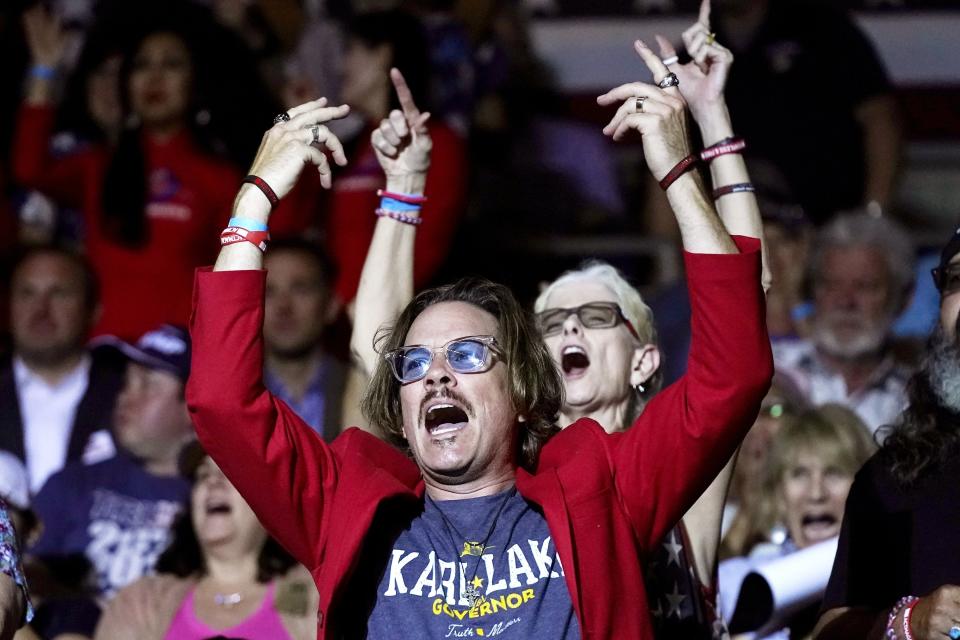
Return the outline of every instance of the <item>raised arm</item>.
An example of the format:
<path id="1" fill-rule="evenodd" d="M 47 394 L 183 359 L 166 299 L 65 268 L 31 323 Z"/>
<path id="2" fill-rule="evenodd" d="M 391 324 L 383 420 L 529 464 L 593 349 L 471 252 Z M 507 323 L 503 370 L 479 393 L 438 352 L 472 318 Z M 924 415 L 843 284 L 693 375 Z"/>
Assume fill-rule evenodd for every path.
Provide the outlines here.
<path id="1" fill-rule="evenodd" d="M 55 96 L 56 76 L 60 72 L 68 40 L 57 18 L 40 3 L 23 13 L 23 27 L 30 54 L 30 63 L 23 102 L 19 111 L 11 160 L 15 179 L 24 186 L 42 191 L 59 201 L 75 206 L 80 205 L 85 185 L 84 170 L 89 160 L 90 153 L 75 154 L 62 159 L 55 159 L 50 152 L 50 139 L 53 133 L 56 103 Z"/>
<path id="2" fill-rule="evenodd" d="M 661 57 L 672 64 L 666 66 L 678 76 L 680 90 L 699 129 L 704 148 L 735 136 L 725 98 L 724 89 L 733 60 L 733 54 L 714 39 L 711 29 L 710 16 L 711 7 L 710 0 L 702 0 L 697 21 L 683 33 L 682 38 L 691 62 L 681 65 L 673 45 L 665 38 L 657 36 Z M 761 213 L 753 191 L 740 191 L 721 196 L 714 201 L 724 226 L 730 234 L 761 239 L 763 246 Z M 718 156 L 708 163 L 714 188 L 751 183 L 742 154 L 731 153 Z M 764 246 L 763 253 L 763 287 L 766 292 L 772 283 Z"/>
<path id="3" fill-rule="evenodd" d="M 597 98 L 599 105 L 611 105 L 620 103 L 617 112 L 602 132 L 619 141 L 630 129 L 638 132 L 642 138 L 644 156 L 652 175 L 663 187 L 678 224 L 684 249 L 692 253 L 711 254 L 737 253 L 737 248 L 715 211 L 712 201 L 693 168 L 694 159 L 686 127 L 686 103 L 678 87 L 668 81 L 676 78 L 646 44 L 639 40 L 633 43 L 636 51 L 653 74 L 653 84 L 633 82 L 615 88 Z"/>
<path id="4" fill-rule="evenodd" d="M 769 343 L 763 321 L 763 297 L 760 285 L 759 234 L 737 239 L 745 255 L 703 255 L 739 253 L 736 245 L 713 208 L 712 202 L 693 171 L 684 174 L 671 183 L 665 179 L 690 152 L 684 125 L 684 100 L 679 88 L 633 83 L 616 88 L 598 99 L 601 104 L 621 103 L 617 114 L 604 131 L 618 140 L 630 127 L 642 133 L 647 165 L 665 190 L 678 222 L 684 245 L 693 314 L 691 348 L 687 376 L 651 400 L 635 427 L 614 437 L 613 456 L 624 501 L 643 545 L 653 544 L 676 521 L 724 466 L 753 420 L 772 373 Z M 654 82 L 661 85 L 668 72 L 660 59 L 640 41 L 634 46 L 654 75 Z M 705 556 L 720 522 L 716 517 L 716 524 L 698 547 L 700 556 Z M 713 506 L 723 503 L 718 489 L 708 498 Z"/>
<path id="5" fill-rule="evenodd" d="M 315 568 L 330 494 L 336 487 L 338 466 L 334 451 L 284 403 L 276 399 L 264 388 L 262 329 L 265 282 L 261 249 L 251 241 L 242 240 L 223 246 L 214 271 L 197 273 L 191 329 L 193 339 L 192 368 L 187 387 L 187 399 L 199 440 L 245 498 L 269 532 L 304 565 Z M 316 166 L 326 187 L 331 183 L 329 164 L 320 147 L 325 146 L 339 164 L 346 162 L 339 142 L 322 123 L 346 115 L 347 107 L 328 107 L 323 99 L 291 109 L 288 121 L 276 123 L 265 135 L 250 172 L 265 183 L 264 190 L 245 183 L 234 202 L 232 232 L 224 234 L 224 240 L 231 243 L 244 234 L 259 233 L 268 223 L 271 204 L 266 194 L 272 190 L 277 198 L 285 196 L 306 164 Z"/>
<path id="6" fill-rule="evenodd" d="M 732 53 L 713 39 L 710 22 L 710 0 L 703 0 L 697 21 L 683 33 L 682 39 L 691 60 L 681 65 L 672 44 L 665 38 L 657 36 L 661 56 L 680 80 L 679 88 L 699 128 L 704 146 L 709 147 L 734 135 L 724 95 L 725 85 L 733 58 Z M 683 518 L 693 552 L 693 559 L 700 581 L 711 587 L 716 570 L 724 506 L 736 458 L 735 454 Z M 754 192 L 742 191 L 725 195 L 714 200 L 724 226 L 731 235 L 760 238 L 763 245 L 761 215 Z M 745 163 L 740 152 L 717 156 L 709 163 L 713 187 L 750 183 Z M 772 281 L 763 246 L 762 279 L 764 290 L 768 290 Z"/>
<path id="7" fill-rule="evenodd" d="M 355 363 L 367 378 L 372 375 L 378 356 L 374 348 L 374 338 L 380 327 L 390 323 L 413 297 L 414 244 L 417 225 L 412 222 L 420 219 L 419 210 L 404 211 L 407 222 L 386 216 L 379 217 L 364 264 L 357 294 L 351 348 Z M 432 144 L 426 125 L 430 113 L 420 113 L 402 75 L 397 69 L 391 69 L 391 76 L 402 110 L 393 110 L 372 134 L 371 141 L 386 176 L 386 192 L 422 197 L 430 164 Z"/>

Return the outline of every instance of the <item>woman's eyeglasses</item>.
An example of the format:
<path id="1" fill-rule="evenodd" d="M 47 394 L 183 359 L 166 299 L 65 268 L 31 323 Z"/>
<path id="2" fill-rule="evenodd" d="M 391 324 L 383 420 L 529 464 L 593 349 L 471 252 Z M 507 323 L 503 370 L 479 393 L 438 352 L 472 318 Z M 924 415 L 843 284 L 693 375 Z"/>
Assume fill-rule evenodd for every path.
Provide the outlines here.
<path id="1" fill-rule="evenodd" d="M 440 347 L 434 348 L 424 345 L 409 345 L 382 354 L 389 364 L 394 376 L 403 384 L 415 382 L 425 377 L 431 366 L 436 352 L 442 352 L 450 368 L 457 373 L 480 373 L 488 370 L 494 362 L 495 357 L 499 355 L 499 350 L 495 336 L 469 336 L 452 340 Z"/>
<path id="2" fill-rule="evenodd" d="M 537 320 L 542 336 L 547 337 L 561 333 L 565 320 L 572 315 L 576 315 L 581 325 L 586 328 L 608 328 L 613 327 L 622 322 L 638 341 L 639 336 L 632 324 L 624 315 L 619 305 L 613 302 L 592 302 L 572 308 L 554 308 L 545 310 L 537 314 Z"/>

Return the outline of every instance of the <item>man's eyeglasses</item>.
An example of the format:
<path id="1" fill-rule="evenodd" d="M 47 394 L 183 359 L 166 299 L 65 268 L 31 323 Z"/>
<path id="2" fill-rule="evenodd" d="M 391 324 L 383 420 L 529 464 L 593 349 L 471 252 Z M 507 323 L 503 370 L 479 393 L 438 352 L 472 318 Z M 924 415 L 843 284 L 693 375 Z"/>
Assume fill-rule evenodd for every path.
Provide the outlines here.
<path id="1" fill-rule="evenodd" d="M 960 290 L 960 263 L 955 264 L 949 264 L 945 269 L 935 268 L 931 270 L 935 285 L 942 295 L 947 295 Z"/>
<path id="2" fill-rule="evenodd" d="M 573 308 L 554 308 L 545 310 L 537 314 L 537 322 L 543 337 L 548 337 L 561 333 L 565 320 L 572 315 L 576 315 L 581 325 L 586 328 L 608 328 L 613 327 L 622 322 L 636 339 L 640 340 L 637 331 L 623 313 L 619 305 L 613 302 L 592 302 Z"/>
<path id="3" fill-rule="evenodd" d="M 424 345 L 409 345 L 382 354 L 389 364 L 394 376 L 403 384 L 415 382 L 425 377 L 431 366 L 436 352 L 443 352 L 446 361 L 452 370 L 458 373 L 480 373 L 486 371 L 493 365 L 495 357 L 500 354 L 495 336 L 469 336 L 452 340 L 440 347 L 434 348 Z"/>

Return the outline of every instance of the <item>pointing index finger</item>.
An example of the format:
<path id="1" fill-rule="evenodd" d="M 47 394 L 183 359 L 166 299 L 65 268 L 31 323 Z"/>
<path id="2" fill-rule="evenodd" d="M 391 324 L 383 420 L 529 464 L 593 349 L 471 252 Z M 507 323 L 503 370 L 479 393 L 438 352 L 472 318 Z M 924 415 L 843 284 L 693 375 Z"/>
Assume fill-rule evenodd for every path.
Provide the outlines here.
<path id="1" fill-rule="evenodd" d="M 701 23 L 706 27 L 709 32 L 710 29 L 710 17 L 711 9 L 710 0 L 702 0 L 699 11 L 698 20 Z"/>
<path id="2" fill-rule="evenodd" d="M 401 72 L 395 68 L 390 69 L 390 76 L 398 97 L 401 108 L 408 121 L 414 120 L 418 117 L 420 112 L 414 102 L 413 96 Z"/>
<path id="3" fill-rule="evenodd" d="M 641 40 L 636 40 L 634 44 L 635 49 L 653 75 L 655 85 L 659 84 L 670 71 L 663 64 L 660 58 L 650 50 L 648 46 Z"/>

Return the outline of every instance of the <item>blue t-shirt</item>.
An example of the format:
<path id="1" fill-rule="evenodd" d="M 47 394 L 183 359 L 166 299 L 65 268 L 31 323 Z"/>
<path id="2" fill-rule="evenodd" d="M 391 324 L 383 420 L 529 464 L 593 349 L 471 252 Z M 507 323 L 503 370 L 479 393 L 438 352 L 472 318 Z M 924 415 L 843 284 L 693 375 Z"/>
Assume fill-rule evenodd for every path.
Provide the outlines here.
<path id="1" fill-rule="evenodd" d="M 120 588 L 151 572 L 157 558 L 169 543 L 173 521 L 186 505 L 190 489 L 186 480 L 180 477 L 163 477 L 150 474 L 132 459 L 123 454 L 93 465 L 71 464 L 50 477 L 34 500 L 33 506 L 43 524 L 41 537 L 30 551 L 33 555 L 52 560 L 84 555 L 92 566 L 93 589 L 99 595 L 110 597 Z"/>
<path id="2" fill-rule="evenodd" d="M 564 574 L 545 519 L 513 489 L 508 492 L 479 498 L 437 502 L 427 499 L 423 511 L 399 534 L 379 584 L 375 604 L 367 623 L 367 638 L 409 637 L 440 638 L 484 637 L 578 639 L 580 634 Z M 479 591 L 480 599 L 472 608 L 468 596 L 471 583 Z"/>

